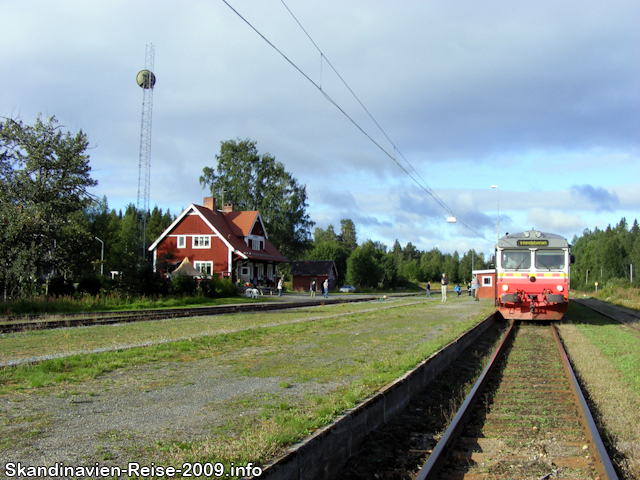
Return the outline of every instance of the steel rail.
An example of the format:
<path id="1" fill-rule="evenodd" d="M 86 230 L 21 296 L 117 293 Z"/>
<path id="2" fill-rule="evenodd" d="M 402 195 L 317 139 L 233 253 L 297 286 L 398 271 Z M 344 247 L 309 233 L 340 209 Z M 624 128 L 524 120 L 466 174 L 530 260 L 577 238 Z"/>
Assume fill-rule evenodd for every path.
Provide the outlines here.
<path id="1" fill-rule="evenodd" d="M 204 307 L 192 307 L 169 309 L 130 311 L 125 313 L 107 312 L 83 313 L 66 315 L 62 318 L 46 320 L 39 320 L 24 322 L 0 323 L 0 333 L 9 333 L 32 330 L 40 330 L 86 326 L 107 325 L 121 323 L 201 316 L 219 315 L 233 313 L 282 310 L 315 306 L 345 303 L 354 303 L 374 300 L 378 297 L 360 297 L 356 298 L 324 299 L 313 301 L 306 301 L 282 303 L 278 302 L 223 305 Z"/>
<path id="2" fill-rule="evenodd" d="M 448 454 L 452 451 L 457 437 L 461 431 L 495 367 L 496 362 L 502 355 L 514 329 L 514 321 L 510 327 L 488 364 L 449 426 L 418 474 L 415 480 L 432 480 L 436 479 L 440 469 L 446 461 Z M 601 480 L 618 480 L 617 475 L 602 441 L 567 356 L 554 325 L 551 325 L 562 358 L 565 371 L 570 382 L 571 388 L 578 403 L 578 410 L 589 441 L 595 446 L 596 468 L 601 476 Z"/>
<path id="3" fill-rule="evenodd" d="M 574 301 L 580 305 L 590 309 L 602 315 L 625 325 L 639 332 L 640 332 L 640 328 L 613 316 L 598 309 L 592 306 L 582 302 L 581 299 L 574 299 Z M 640 315 L 636 315 L 632 313 L 628 312 L 623 312 L 623 313 L 631 316 L 640 318 Z M 611 305 L 611 307 L 615 310 L 617 306 Z"/>
<path id="4" fill-rule="evenodd" d="M 618 480 L 618 477 L 601 438 L 579 384 L 569 361 L 568 356 L 556 329 L 555 325 L 551 325 L 552 330 L 560 353 L 565 371 L 569 379 L 571 388 L 577 400 L 582 423 L 585 429 L 588 439 L 596 448 L 596 452 L 592 452 L 596 458 L 595 466 L 599 473 L 602 479 L 614 480 Z"/>
<path id="5" fill-rule="evenodd" d="M 470 414 L 496 365 L 514 331 L 514 321 L 510 326 L 492 357 L 451 423 L 427 460 L 425 464 L 418 474 L 415 480 L 432 480 L 436 478 L 438 471 L 446 460 L 447 455 L 451 450 L 459 433 L 464 426 L 469 414 Z"/>

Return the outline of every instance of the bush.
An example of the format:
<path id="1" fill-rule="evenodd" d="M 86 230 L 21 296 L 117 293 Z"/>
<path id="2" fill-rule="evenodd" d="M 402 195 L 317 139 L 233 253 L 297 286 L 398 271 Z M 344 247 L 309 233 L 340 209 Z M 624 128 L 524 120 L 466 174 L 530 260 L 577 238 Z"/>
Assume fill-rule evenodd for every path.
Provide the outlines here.
<path id="1" fill-rule="evenodd" d="M 204 295 L 210 298 L 222 298 L 233 297 L 237 295 L 237 290 L 234 284 L 228 279 L 221 279 L 219 276 L 215 275 L 209 279 L 202 280 L 200 286 Z"/>
<path id="2" fill-rule="evenodd" d="M 48 290 L 48 294 L 52 296 L 69 296 L 76 292 L 72 281 L 59 276 L 55 276 L 57 277 L 52 277 L 49 281 Z"/>
<path id="3" fill-rule="evenodd" d="M 170 289 L 170 293 L 176 295 L 183 295 L 190 296 L 194 295 L 198 287 L 197 280 L 193 277 L 185 275 L 178 275 L 172 278 Z"/>
<path id="4" fill-rule="evenodd" d="M 99 294 L 102 288 L 102 282 L 100 278 L 95 276 L 90 277 L 84 277 L 79 281 L 77 289 L 78 293 L 84 294 L 84 293 L 95 296 Z"/>

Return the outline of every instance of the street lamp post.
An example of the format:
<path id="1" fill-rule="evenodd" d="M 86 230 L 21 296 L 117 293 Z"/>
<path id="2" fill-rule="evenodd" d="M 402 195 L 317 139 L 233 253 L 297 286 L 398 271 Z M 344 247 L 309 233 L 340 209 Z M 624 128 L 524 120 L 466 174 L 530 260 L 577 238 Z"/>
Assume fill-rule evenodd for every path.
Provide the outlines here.
<path id="1" fill-rule="evenodd" d="M 499 243 L 499 234 L 500 230 L 499 223 L 499 190 L 497 185 L 492 185 L 491 187 L 492 189 L 496 189 L 497 195 L 497 243 Z"/>
<path id="2" fill-rule="evenodd" d="M 95 239 L 101 243 L 101 276 L 103 276 L 103 271 L 104 263 L 103 265 L 104 251 L 104 242 L 100 239 L 98 237 L 94 237 Z"/>

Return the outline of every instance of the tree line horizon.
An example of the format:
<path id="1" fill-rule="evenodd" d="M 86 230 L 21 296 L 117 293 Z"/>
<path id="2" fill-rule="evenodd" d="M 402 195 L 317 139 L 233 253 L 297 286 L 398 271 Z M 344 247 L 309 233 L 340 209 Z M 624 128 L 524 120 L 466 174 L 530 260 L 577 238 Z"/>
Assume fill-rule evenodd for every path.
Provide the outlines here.
<path id="1" fill-rule="evenodd" d="M 20 119 L 5 118 L 0 127 L 0 290 L 4 299 L 70 292 L 70 284 L 91 285 L 90 293 L 104 289 L 108 279 L 100 277 L 101 266 L 107 278 L 111 271 L 122 272 L 118 284 L 108 286 L 129 294 L 148 295 L 164 294 L 158 290 L 159 280 L 152 270 L 149 255 L 140 255 L 177 217 L 157 206 L 143 214 L 131 203 L 123 210 L 109 209 L 107 197 L 97 198 L 87 191 L 98 184 L 90 175 L 87 137 L 81 130 L 75 135 L 64 131 L 53 116 L 45 120 L 39 116 L 33 125 L 24 124 Z M 215 167 L 205 166 L 199 180 L 203 188 L 241 210 L 256 210 L 260 212 L 271 242 L 290 260 L 335 260 L 339 275 L 338 284 L 346 283 L 369 288 L 397 288 L 408 284 L 438 281 L 445 272 L 452 284 L 471 282 L 471 268 L 484 269 L 490 266 L 483 254 L 470 250 L 464 254 L 440 252 L 437 248 L 422 252 L 409 242 L 403 247 L 397 239 L 391 248 L 380 242 L 368 239 L 359 244 L 355 224 L 351 219 L 341 219 L 339 234 L 333 225 L 311 231 L 315 224 L 309 216 L 306 189 L 270 153 L 259 154 L 255 140 L 235 140 L 221 141 Z M 623 219 L 614 229 L 585 231 L 581 238 L 573 237 L 576 278 L 599 269 L 602 280 L 629 277 L 627 264 L 640 257 L 640 228 L 635 220 L 630 231 Z M 146 243 L 143 247 L 140 217 L 146 216 Z M 281 270 L 287 279 L 289 268 L 286 264 Z"/>

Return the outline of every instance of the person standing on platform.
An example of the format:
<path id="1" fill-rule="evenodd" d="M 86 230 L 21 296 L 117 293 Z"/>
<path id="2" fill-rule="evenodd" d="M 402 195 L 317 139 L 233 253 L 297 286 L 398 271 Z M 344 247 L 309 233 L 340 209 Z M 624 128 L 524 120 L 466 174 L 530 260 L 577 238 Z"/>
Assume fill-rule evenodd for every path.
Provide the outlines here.
<path id="1" fill-rule="evenodd" d="M 474 301 L 479 301 L 479 287 L 480 289 L 479 281 L 476 274 L 475 276 L 474 274 L 472 282 L 472 287 L 474 294 Z"/>
<path id="2" fill-rule="evenodd" d="M 282 276 L 278 282 L 277 287 L 278 291 L 278 295 L 279 297 L 282 296 L 283 282 Z"/>
<path id="3" fill-rule="evenodd" d="M 442 274 L 441 287 L 441 293 L 442 297 L 441 302 L 446 302 L 447 300 L 447 290 L 448 280 L 445 273 Z"/>
<path id="4" fill-rule="evenodd" d="M 316 294 L 316 282 L 317 281 L 313 280 L 310 287 L 310 294 L 311 298 L 315 298 Z"/>
<path id="5" fill-rule="evenodd" d="M 426 285 L 426 296 L 427 298 L 431 298 L 430 291 L 431 287 L 430 282 L 429 280 Z"/>
<path id="6" fill-rule="evenodd" d="M 328 279 L 324 279 L 326 280 L 323 283 L 323 289 L 324 297 L 327 298 L 328 298 L 329 287 L 329 283 Z"/>

